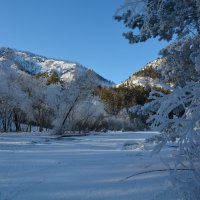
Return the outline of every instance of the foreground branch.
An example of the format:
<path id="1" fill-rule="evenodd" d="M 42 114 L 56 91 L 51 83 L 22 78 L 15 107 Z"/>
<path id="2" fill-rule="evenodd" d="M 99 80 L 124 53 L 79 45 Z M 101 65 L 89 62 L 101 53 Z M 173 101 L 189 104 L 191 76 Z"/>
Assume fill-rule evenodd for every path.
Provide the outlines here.
<path id="1" fill-rule="evenodd" d="M 159 172 L 174 171 L 194 171 L 194 169 L 189 169 L 185 168 L 187 169 L 156 169 L 147 171 L 141 172 L 128 176 L 121 180 L 119 181 L 122 182 L 123 182 L 131 178 L 141 175 L 155 172 Z"/>

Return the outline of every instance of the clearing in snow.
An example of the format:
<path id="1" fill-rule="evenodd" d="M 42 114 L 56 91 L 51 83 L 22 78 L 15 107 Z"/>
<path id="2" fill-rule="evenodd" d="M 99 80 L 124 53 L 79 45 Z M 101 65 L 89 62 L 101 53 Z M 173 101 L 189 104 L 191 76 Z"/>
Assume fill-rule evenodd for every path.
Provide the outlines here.
<path id="1" fill-rule="evenodd" d="M 107 200 L 119 200 L 170 199 L 170 200 L 177 199 L 177 195 L 172 186 L 169 173 L 164 162 L 169 162 L 171 152 L 175 147 L 167 147 L 159 154 L 152 154 L 153 145 L 145 143 L 145 138 L 151 137 L 156 132 L 143 132 L 113 133 L 105 133 L 81 137 L 68 137 L 58 138 L 45 134 L 10 133 L 0 135 L 0 200 L 31 200 L 33 199 L 42 200 L 46 199 L 51 200 L 82 200 Z"/>

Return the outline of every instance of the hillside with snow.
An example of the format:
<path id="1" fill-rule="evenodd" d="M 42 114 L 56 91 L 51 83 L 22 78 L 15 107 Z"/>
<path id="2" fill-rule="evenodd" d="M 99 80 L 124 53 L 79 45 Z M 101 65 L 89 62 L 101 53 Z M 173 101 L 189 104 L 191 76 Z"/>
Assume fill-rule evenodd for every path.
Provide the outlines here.
<path id="1" fill-rule="evenodd" d="M 56 129 L 57 134 L 65 134 L 71 132 L 77 132 L 79 133 L 91 131 L 122 130 L 143 130 L 149 127 L 146 121 L 150 114 L 156 112 L 160 104 L 153 102 L 149 104 L 149 95 L 152 89 L 157 89 L 162 93 L 167 94 L 173 90 L 173 86 L 182 82 L 190 80 L 195 77 L 193 71 L 189 69 L 191 72 L 181 76 L 179 68 L 172 70 L 171 66 L 165 57 L 156 60 L 147 64 L 140 70 L 136 72 L 121 84 L 116 85 L 78 63 L 44 57 L 28 52 L 7 48 L 0 48 L 0 77 L 1 81 L 0 90 L 0 109 L 0 130 L 4 132 L 11 131 L 21 131 L 30 130 L 32 126 L 39 126 L 41 131 L 44 128 Z M 26 124 L 26 128 L 22 127 Z"/>
<path id="2" fill-rule="evenodd" d="M 0 48 L 0 76 L 1 80 L 0 93 L 0 99 L 2 103 L 0 114 L 0 130 L 5 132 L 10 131 L 21 131 L 30 130 L 32 126 L 39 126 L 41 131 L 44 128 L 55 128 L 57 133 L 62 134 L 72 132 L 77 132 L 111 130 L 142 130 L 148 128 L 144 119 L 132 114 L 132 106 L 138 105 L 143 106 L 148 100 L 150 89 L 144 87 L 148 85 L 160 87 L 169 90 L 170 86 L 165 80 L 163 74 L 163 60 L 159 59 L 146 65 L 146 66 L 137 72 L 123 83 L 121 85 L 126 87 L 120 88 L 91 70 L 78 63 L 68 61 L 49 58 L 28 52 L 7 48 Z M 144 86 L 142 87 L 133 87 L 131 86 Z M 130 86 L 131 90 L 128 89 Z"/>
<path id="3" fill-rule="evenodd" d="M 127 79 L 121 83 L 117 85 L 117 87 L 122 86 L 129 87 L 140 86 L 147 87 L 145 86 L 156 87 L 161 88 L 169 90 L 175 86 L 183 86 L 189 81 L 197 81 L 199 77 L 199 74 L 195 71 L 193 66 L 187 67 L 189 66 L 185 66 L 184 70 L 180 69 L 178 65 L 174 65 L 170 58 L 164 56 L 161 58 L 159 58 L 147 64 L 138 71 L 136 72 Z"/>
<path id="4" fill-rule="evenodd" d="M 138 71 L 136 72 L 127 79 L 120 84 L 116 86 L 123 86 L 128 87 L 141 86 L 145 87 L 148 86 L 153 87 L 155 86 L 161 88 L 168 89 L 173 85 L 171 82 L 167 82 L 164 77 L 163 70 L 163 69 L 165 66 L 165 64 L 164 59 L 160 59 L 157 59 L 147 64 Z"/>
<path id="5" fill-rule="evenodd" d="M 0 66 L 3 67 L 10 67 L 18 71 L 22 71 L 32 75 L 34 75 L 46 73 L 50 76 L 51 74 L 55 72 L 58 76 L 61 82 L 70 82 L 77 79 L 82 76 L 83 76 L 87 73 L 91 74 L 90 75 L 90 78 L 99 85 L 105 86 L 109 86 L 113 85 L 113 83 L 107 80 L 92 70 L 87 68 L 80 64 L 75 62 L 68 61 L 49 58 L 24 51 L 20 51 L 15 49 L 7 48 L 1 48 L 0 51 Z"/>
<path id="6" fill-rule="evenodd" d="M 88 69 L 80 64 L 68 61 L 53 59 L 31 53 L 8 48 L 0 48 L 0 77 L 1 81 L 0 90 L 0 131 L 4 132 L 13 131 L 19 132 L 22 131 L 31 131 L 31 127 L 36 126 L 42 131 L 45 128 L 53 129 L 53 132 L 57 134 L 67 134 L 75 132 L 81 134 L 90 131 L 123 130 L 125 129 L 138 130 L 138 122 L 130 118 L 127 111 L 120 108 L 121 112 L 109 112 L 109 104 L 95 91 L 99 88 L 109 88 L 115 84 L 103 78 L 92 70 Z"/>

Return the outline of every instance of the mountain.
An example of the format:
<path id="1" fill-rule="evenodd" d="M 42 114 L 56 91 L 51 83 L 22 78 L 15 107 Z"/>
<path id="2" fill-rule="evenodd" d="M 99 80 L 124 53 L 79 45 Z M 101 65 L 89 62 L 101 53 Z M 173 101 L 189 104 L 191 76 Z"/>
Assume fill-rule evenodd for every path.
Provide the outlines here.
<path id="1" fill-rule="evenodd" d="M 195 70 L 195 66 L 194 63 L 187 61 L 189 62 L 184 65 L 184 67 L 178 63 L 174 63 L 173 58 L 174 57 L 166 56 L 161 57 L 163 58 L 159 58 L 147 64 L 138 71 L 136 72 L 132 75 L 126 80 L 117 86 L 117 87 L 122 86 L 129 87 L 129 88 L 140 85 L 140 86 L 144 86 L 157 87 L 165 89 L 169 89 L 175 86 L 181 86 L 181 87 L 185 86 L 188 82 L 193 81 L 195 82 L 199 80 L 199 73 Z"/>
<path id="2" fill-rule="evenodd" d="M 3 67 L 10 67 L 17 70 L 18 71 L 22 71 L 32 75 L 48 74 L 48 76 L 52 75 L 53 73 L 57 74 L 60 81 L 65 82 L 69 82 L 77 79 L 82 76 L 86 75 L 87 72 L 91 75 L 89 77 L 99 85 L 104 86 L 111 86 L 114 84 L 113 83 L 107 80 L 92 70 L 85 67 L 78 63 L 69 61 L 55 59 L 49 58 L 24 51 L 20 51 L 15 49 L 8 48 L 2 47 L 4 48 L 0 48 L 0 66 Z"/>
<path id="3" fill-rule="evenodd" d="M 174 84 L 171 82 L 169 82 L 164 78 L 163 73 L 163 68 L 165 67 L 165 63 L 163 59 L 161 58 L 159 58 L 147 64 L 142 68 L 138 71 L 136 72 L 127 79 L 120 84 L 117 85 L 117 87 L 122 86 L 128 87 L 130 88 L 136 86 L 147 86 L 154 87 L 154 86 L 165 89 L 169 89 Z"/>

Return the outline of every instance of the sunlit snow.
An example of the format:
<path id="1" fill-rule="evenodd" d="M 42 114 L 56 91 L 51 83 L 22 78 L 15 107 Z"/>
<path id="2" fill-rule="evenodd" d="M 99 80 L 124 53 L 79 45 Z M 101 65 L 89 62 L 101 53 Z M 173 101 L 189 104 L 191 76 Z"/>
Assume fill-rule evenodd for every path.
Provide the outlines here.
<path id="1" fill-rule="evenodd" d="M 163 162 L 169 160 L 171 151 L 170 147 L 164 149 L 160 155 L 152 155 L 153 145 L 145 143 L 145 138 L 149 137 L 156 133 L 147 132 L 137 133 L 111 133 L 105 133 L 81 137 L 66 137 L 60 138 L 46 134 L 32 134 L 22 133 L 18 134 L 12 133 L 0 135 L 0 200 L 10 199 L 21 200 L 34 199 L 41 200 L 45 199 L 86 200 L 103 200 L 107 199 L 111 200 L 156 199 L 177 199 L 170 181 L 169 171 L 155 171 L 168 169 Z"/>

